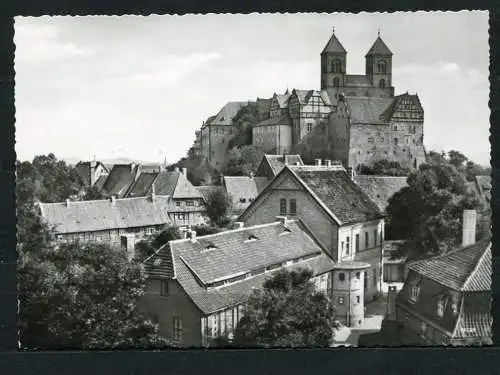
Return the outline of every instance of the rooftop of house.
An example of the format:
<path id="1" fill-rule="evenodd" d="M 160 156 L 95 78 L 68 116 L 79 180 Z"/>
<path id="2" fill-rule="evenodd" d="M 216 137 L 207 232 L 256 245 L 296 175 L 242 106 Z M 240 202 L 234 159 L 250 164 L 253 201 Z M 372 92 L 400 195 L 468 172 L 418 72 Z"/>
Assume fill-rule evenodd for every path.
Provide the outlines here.
<path id="1" fill-rule="evenodd" d="M 462 247 L 439 256 L 413 262 L 408 264 L 408 268 L 421 276 L 425 277 L 454 290 L 472 292 L 486 291 L 491 290 L 491 256 L 491 240 L 485 239 L 468 246 Z"/>
<path id="2" fill-rule="evenodd" d="M 135 177 L 138 172 L 139 166 L 135 164 L 115 164 L 111 170 L 103 186 L 104 190 L 111 195 L 121 196 L 125 194 L 135 179 Z"/>
<path id="3" fill-rule="evenodd" d="M 220 111 L 214 116 L 208 119 L 206 123 L 210 125 L 224 125 L 228 126 L 232 125 L 233 118 L 234 118 L 240 109 L 248 105 L 250 102 L 229 102 L 224 105 Z"/>
<path id="4" fill-rule="evenodd" d="M 375 220 L 383 217 L 382 213 L 377 206 L 359 186 L 352 180 L 350 176 L 344 168 L 340 166 L 286 166 L 292 173 L 300 179 L 310 192 L 323 206 L 340 225 L 366 221 Z"/>
<path id="5" fill-rule="evenodd" d="M 114 229 L 123 229 L 168 224 L 170 221 L 168 214 L 172 207 L 172 203 L 170 197 L 166 196 L 157 196 L 153 201 L 147 197 L 116 199 L 84 201 L 72 201 L 56 203 L 39 203 L 41 214 L 44 220 L 50 227 L 54 227 L 56 234 L 77 233 L 89 232 Z"/>
<path id="6" fill-rule="evenodd" d="M 265 154 L 261 162 L 267 162 L 275 176 L 281 171 L 286 164 L 295 165 L 298 163 L 303 166 L 304 164 L 300 155 L 281 155 Z"/>
<path id="7" fill-rule="evenodd" d="M 144 196 L 151 193 L 154 184 L 155 194 L 160 195 L 166 195 L 170 196 L 174 199 L 191 198 L 203 198 L 203 196 L 198 189 L 193 186 L 182 172 L 176 170 L 174 171 L 167 171 L 157 172 L 141 173 L 135 182 L 130 188 L 127 193 L 128 197 Z"/>
<path id="8" fill-rule="evenodd" d="M 408 186 L 407 181 L 407 177 L 364 175 L 355 175 L 354 180 L 358 185 L 378 207 L 380 211 L 385 212 L 389 200 L 395 193 L 400 191 L 404 187 Z"/>
<path id="9" fill-rule="evenodd" d="M 334 261 L 327 257 L 318 243 L 299 220 L 291 220 L 285 223 L 278 222 L 232 230 L 210 235 L 198 237 L 194 240 L 190 239 L 171 241 L 144 262 L 146 274 L 176 279 L 198 307 L 206 314 L 244 302 L 253 288 L 261 286 L 274 270 L 285 267 L 290 268 L 311 268 L 315 275 L 330 271 L 334 266 Z M 163 270 L 156 270 L 161 266 Z"/>

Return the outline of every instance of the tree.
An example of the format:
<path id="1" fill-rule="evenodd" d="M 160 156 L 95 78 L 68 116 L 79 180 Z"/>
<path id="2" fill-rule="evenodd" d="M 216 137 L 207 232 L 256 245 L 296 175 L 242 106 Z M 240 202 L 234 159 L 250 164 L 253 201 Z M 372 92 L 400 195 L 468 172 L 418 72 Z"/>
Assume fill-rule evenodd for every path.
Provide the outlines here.
<path id="1" fill-rule="evenodd" d="M 468 159 L 467 157 L 460 152 L 455 150 L 450 150 L 448 153 L 448 159 L 449 163 L 456 167 L 454 168 L 461 169 L 464 165 L 464 164 Z"/>
<path id="2" fill-rule="evenodd" d="M 29 210 L 26 204 L 20 218 L 18 248 L 19 252 L 18 275 L 20 310 L 20 339 L 23 347 L 49 350 L 65 348 L 81 349 L 165 346 L 167 342 L 158 335 L 157 328 L 149 319 L 139 313 L 136 307 L 136 300 L 143 294 L 145 278 L 138 263 L 129 262 L 125 253 L 112 248 L 104 244 L 85 244 L 75 243 L 56 246 L 49 228 L 43 222 L 34 210 Z"/>
<path id="3" fill-rule="evenodd" d="M 451 164 L 439 164 L 422 164 L 418 170 L 411 173 L 408 178 L 408 186 L 402 189 L 391 197 L 387 209 L 388 216 L 386 238 L 406 240 L 400 250 L 411 259 L 442 253 L 458 247 L 461 241 L 461 221 L 463 209 L 475 209 L 481 214 L 485 213 L 484 206 L 477 194 L 467 188 L 465 177 Z"/>
<path id="4" fill-rule="evenodd" d="M 206 208 L 207 216 L 211 219 L 212 224 L 220 227 L 225 225 L 228 221 L 228 216 L 231 206 L 231 201 L 229 197 L 226 192 L 221 189 L 217 189 L 212 191 L 207 198 L 206 204 Z"/>
<path id="5" fill-rule="evenodd" d="M 89 186 L 85 188 L 85 192 L 82 198 L 82 200 L 100 200 L 109 198 L 107 194 L 102 190 L 98 188 L 95 186 Z"/>
<path id="6" fill-rule="evenodd" d="M 153 254 L 164 245 L 170 241 L 178 239 L 182 237 L 178 227 L 167 225 L 163 230 L 153 235 L 148 239 L 146 239 L 139 241 L 135 244 L 135 257 L 137 261 L 141 262 Z"/>
<path id="7" fill-rule="evenodd" d="M 252 127 L 261 121 L 261 116 L 258 109 L 257 104 L 251 102 L 239 110 L 233 119 L 233 127 L 236 131 L 236 133 L 233 137 L 228 143 L 228 149 L 236 147 L 241 147 L 249 145 L 252 145 Z"/>
<path id="8" fill-rule="evenodd" d="M 311 281 L 312 273 L 308 270 L 291 271 L 281 270 L 265 282 L 262 289 L 254 290 L 243 309 L 243 315 L 235 330 L 234 342 L 236 346 L 279 347 L 296 347 L 329 346 L 332 342 L 334 335 L 334 329 L 338 327 L 333 306 L 325 293 L 317 291 Z"/>
<path id="9" fill-rule="evenodd" d="M 372 166 L 368 166 L 362 165 L 359 166 L 359 173 L 365 175 L 375 175 L 398 176 L 407 176 L 410 172 L 410 168 L 402 167 L 399 162 L 395 161 L 390 161 L 386 159 L 375 161 Z"/>
<path id="10" fill-rule="evenodd" d="M 248 176 L 251 172 L 255 172 L 261 160 L 264 155 L 264 151 L 258 147 L 253 145 L 249 145 L 245 146 L 232 148 L 229 152 L 227 162 L 223 169 L 225 175 L 234 176 Z"/>

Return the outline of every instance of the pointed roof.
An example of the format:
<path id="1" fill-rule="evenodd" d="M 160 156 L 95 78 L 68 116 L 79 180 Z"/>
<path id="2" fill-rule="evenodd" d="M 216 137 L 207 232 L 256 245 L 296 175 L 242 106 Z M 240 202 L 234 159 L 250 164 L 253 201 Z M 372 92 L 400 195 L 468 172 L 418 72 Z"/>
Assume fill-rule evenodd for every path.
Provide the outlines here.
<path id="1" fill-rule="evenodd" d="M 366 56 L 373 55 L 388 55 L 392 56 L 393 54 L 381 38 L 378 36 L 376 40 L 366 55 Z"/>
<path id="2" fill-rule="evenodd" d="M 340 42 L 335 35 L 334 31 L 331 37 L 328 42 L 324 48 L 322 52 L 322 54 L 327 53 L 341 53 L 345 54 L 347 52 L 346 51 Z"/>

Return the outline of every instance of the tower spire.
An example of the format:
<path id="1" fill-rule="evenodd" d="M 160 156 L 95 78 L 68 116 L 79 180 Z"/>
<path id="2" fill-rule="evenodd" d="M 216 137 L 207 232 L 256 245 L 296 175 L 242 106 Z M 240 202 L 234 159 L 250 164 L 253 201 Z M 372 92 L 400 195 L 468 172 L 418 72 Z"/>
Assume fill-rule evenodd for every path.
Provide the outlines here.
<path id="1" fill-rule="evenodd" d="M 380 29 L 378 29 L 378 37 L 380 37 Z"/>
<path id="2" fill-rule="evenodd" d="M 332 26 L 332 31 L 333 35 L 335 32 L 335 28 L 336 27 Z"/>

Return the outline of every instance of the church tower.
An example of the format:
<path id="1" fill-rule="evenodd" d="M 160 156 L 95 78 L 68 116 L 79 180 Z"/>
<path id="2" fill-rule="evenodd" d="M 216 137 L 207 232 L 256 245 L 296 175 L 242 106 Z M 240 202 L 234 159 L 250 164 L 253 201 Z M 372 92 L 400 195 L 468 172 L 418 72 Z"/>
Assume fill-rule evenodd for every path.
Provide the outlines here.
<path id="1" fill-rule="evenodd" d="M 366 76 L 370 79 L 372 86 L 383 90 L 388 88 L 390 97 L 394 96 L 392 85 L 392 53 L 384 42 L 380 37 L 380 31 L 376 40 L 368 52 L 365 57 L 366 61 Z"/>
<path id="2" fill-rule="evenodd" d="M 345 83 L 346 67 L 346 51 L 335 35 L 334 31 L 333 29 L 332 35 L 325 47 L 321 53 L 321 89 L 338 88 L 343 87 Z"/>

